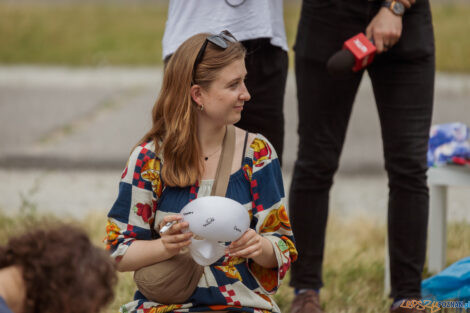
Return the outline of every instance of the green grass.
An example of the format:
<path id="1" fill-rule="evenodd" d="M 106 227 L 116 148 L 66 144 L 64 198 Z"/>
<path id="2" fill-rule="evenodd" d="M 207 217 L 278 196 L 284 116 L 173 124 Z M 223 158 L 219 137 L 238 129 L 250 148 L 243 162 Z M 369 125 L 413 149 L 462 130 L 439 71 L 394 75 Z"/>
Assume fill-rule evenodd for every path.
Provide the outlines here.
<path id="1" fill-rule="evenodd" d="M 25 5 L 0 3 L 0 62 L 8 64 L 21 63 L 74 65 L 128 65 L 161 64 L 161 42 L 167 10 L 166 6 L 162 5 L 138 4 L 99 4 L 74 2 L 69 4 L 31 4 Z"/>
<path id="2" fill-rule="evenodd" d="M 295 42 L 295 38 L 297 31 L 298 23 L 300 15 L 300 9 L 299 5 L 294 4 L 290 3 L 292 4 L 284 5 L 284 17 L 286 34 L 289 50 L 289 68 L 294 68 L 294 64 L 293 62 L 294 58 L 293 47 Z"/>
<path id="3" fill-rule="evenodd" d="M 161 44 L 167 12 L 166 2 L 128 2 L 112 3 L 104 1 L 94 2 L 72 2 L 64 4 L 57 3 L 11 2 L 0 1 L 0 64 L 35 64 L 85 66 L 114 65 L 161 65 Z M 433 8 L 437 55 L 437 68 L 442 71 L 463 72 L 470 72 L 470 37 L 468 33 L 470 29 L 470 6 L 465 4 L 435 4 Z M 285 1 L 285 23 L 289 46 L 293 47 L 300 10 L 299 1 Z M 293 54 L 291 48 L 290 55 L 291 67 Z"/>
<path id="4" fill-rule="evenodd" d="M 329 312 L 350 313 L 364 313 L 387 312 L 391 301 L 383 297 L 384 266 L 383 262 L 384 254 L 385 227 L 365 217 L 351 220 L 343 220 L 332 216 L 328 225 L 324 269 L 325 286 L 322 290 L 321 295 L 322 306 Z M 0 244 L 5 243 L 8 237 L 26 229 L 31 225 L 56 223 L 58 219 L 53 216 L 38 216 L 31 207 L 26 207 L 21 214 L 16 217 L 7 217 L 0 211 Z M 448 224 L 448 235 L 447 264 L 449 265 L 460 259 L 470 255 L 470 241 L 461 238 L 470 238 L 470 224 L 462 222 Z M 131 301 L 135 290 L 135 286 L 132 279 L 132 273 L 119 273 L 119 283 L 115 290 L 115 300 L 104 312 L 117 312 L 121 304 Z M 95 214 L 87 217 L 84 222 L 70 221 L 83 227 L 96 245 L 103 245 L 105 216 Z M 287 276 L 275 298 L 283 313 L 287 313 L 293 297 L 293 290 L 288 286 L 289 276 Z"/>
<path id="5" fill-rule="evenodd" d="M 470 5 L 461 3 L 463 4 L 433 6 L 433 15 L 436 44 L 436 65 L 438 70 L 453 72 L 470 72 Z"/>

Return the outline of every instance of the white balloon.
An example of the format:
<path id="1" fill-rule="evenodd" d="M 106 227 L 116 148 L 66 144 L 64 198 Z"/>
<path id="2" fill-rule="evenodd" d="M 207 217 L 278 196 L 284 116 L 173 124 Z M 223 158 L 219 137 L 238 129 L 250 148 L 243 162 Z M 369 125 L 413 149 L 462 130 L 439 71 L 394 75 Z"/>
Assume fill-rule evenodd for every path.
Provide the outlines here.
<path id="1" fill-rule="evenodd" d="M 191 239 L 192 243 L 189 247 L 192 258 L 199 264 L 204 266 L 212 264 L 225 254 L 225 247 L 224 243 L 234 241 L 241 237 L 249 227 L 250 222 L 249 215 L 246 209 L 238 202 L 228 198 L 215 196 L 209 196 L 196 199 L 185 206 L 180 213 L 183 215 L 183 220 L 189 223 L 189 230 L 197 237 Z"/>
<path id="2" fill-rule="evenodd" d="M 183 221 L 189 222 L 189 230 L 196 235 L 205 239 L 213 241 L 220 241 L 227 242 L 234 241 L 241 237 L 249 227 L 250 221 L 248 212 L 241 204 L 234 200 L 228 198 L 215 196 L 210 196 L 196 199 L 185 206 L 180 213 L 183 215 Z"/>

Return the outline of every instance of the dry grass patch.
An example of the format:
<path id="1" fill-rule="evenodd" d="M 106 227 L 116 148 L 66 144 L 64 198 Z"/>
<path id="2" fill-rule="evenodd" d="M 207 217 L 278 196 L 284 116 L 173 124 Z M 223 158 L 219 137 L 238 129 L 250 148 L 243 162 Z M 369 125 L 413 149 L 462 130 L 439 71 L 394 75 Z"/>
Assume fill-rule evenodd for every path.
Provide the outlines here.
<path id="1" fill-rule="evenodd" d="M 385 225 L 365 216 L 347 220 L 332 216 L 329 220 L 327 235 L 324 269 L 324 276 L 325 286 L 321 292 L 321 299 L 322 305 L 328 312 L 353 313 L 364 313 L 387 312 L 391 301 L 383 297 Z M 8 237 L 39 224 L 53 225 L 59 221 L 58 217 L 39 215 L 32 210 L 25 210 L 21 215 L 14 217 L 8 217 L 0 212 L 0 243 L 4 243 Z M 470 254 L 470 242 L 463 239 L 470 238 L 470 224 L 463 222 L 448 224 L 448 242 L 447 261 L 448 265 Z M 132 273 L 119 273 L 119 282 L 115 290 L 115 300 L 104 312 L 118 312 L 119 306 L 132 300 L 135 288 L 132 278 Z M 104 228 L 106 221 L 106 217 L 99 213 L 90 215 L 82 221 L 71 220 L 67 221 L 79 225 L 86 230 L 95 244 L 104 246 L 103 241 L 105 234 Z M 293 289 L 288 286 L 289 274 L 275 297 L 276 301 L 283 312 L 287 313 L 293 298 Z"/>

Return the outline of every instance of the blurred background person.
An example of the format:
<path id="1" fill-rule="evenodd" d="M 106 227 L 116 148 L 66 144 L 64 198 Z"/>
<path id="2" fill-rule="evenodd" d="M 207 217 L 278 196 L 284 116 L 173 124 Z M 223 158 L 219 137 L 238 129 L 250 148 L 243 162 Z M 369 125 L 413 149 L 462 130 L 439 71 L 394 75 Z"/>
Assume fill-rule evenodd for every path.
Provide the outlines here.
<path id="1" fill-rule="evenodd" d="M 69 313 L 98 312 L 113 299 L 113 288 L 117 282 L 117 278 L 114 263 L 105 250 L 94 246 L 84 231 L 69 225 L 57 225 L 50 228 L 32 230 L 20 235 L 9 238 L 6 246 L 0 246 L 0 313 L 43 313 L 60 312 Z"/>
<path id="2" fill-rule="evenodd" d="M 433 29 L 429 1 L 402 0 L 404 2 L 349 0 L 304 0 L 295 45 L 295 67 L 297 86 L 299 125 L 299 147 L 289 196 L 291 216 L 299 252 L 299 261 L 293 264 L 291 286 L 295 287 L 297 294 L 293 302 L 291 313 L 322 312 L 319 302 L 319 290 L 323 286 L 322 273 L 324 245 L 329 203 L 329 194 L 338 165 L 353 104 L 364 71 L 346 73 L 343 77 L 333 77 L 327 72 L 326 63 L 329 57 L 341 48 L 344 42 L 358 33 L 365 32 L 367 37 L 374 40 L 378 54 L 367 70 L 371 80 L 380 121 L 385 162 L 389 185 L 388 220 L 388 237 L 390 256 L 392 295 L 395 301 L 391 311 L 398 312 L 404 309 L 397 307 L 403 299 L 420 298 L 421 277 L 425 259 L 429 200 L 426 172 L 428 168 L 426 158 L 433 104 L 435 62 Z"/>

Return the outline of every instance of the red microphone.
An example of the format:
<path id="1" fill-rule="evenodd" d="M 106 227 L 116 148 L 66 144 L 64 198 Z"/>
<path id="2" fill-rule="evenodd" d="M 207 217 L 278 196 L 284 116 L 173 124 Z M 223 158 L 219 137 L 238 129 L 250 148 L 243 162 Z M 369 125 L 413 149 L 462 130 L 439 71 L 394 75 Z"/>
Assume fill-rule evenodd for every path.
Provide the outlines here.
<path id="1" fill-rule="evenodd" d="M 372 63 L 376 52 L 376 46 L 362 33 L 360 33 L 344 42 L 343 49 L 334 54 L 327 62 L 327 68 L 330 74 L 334 76 L 340 76 L 351 72 L 351 70 L 355 72 L 360 71 Z"/>

